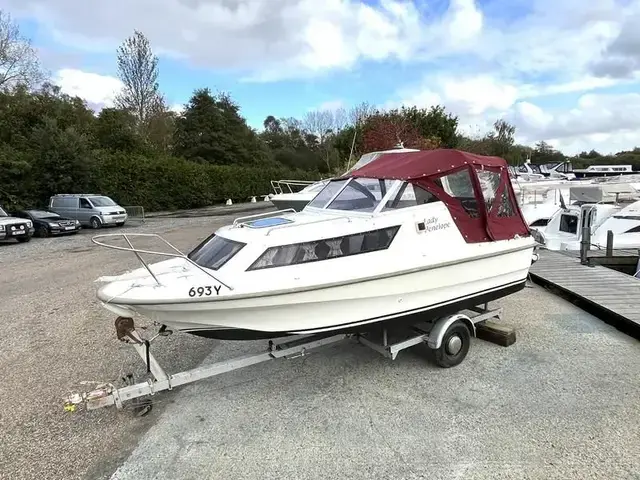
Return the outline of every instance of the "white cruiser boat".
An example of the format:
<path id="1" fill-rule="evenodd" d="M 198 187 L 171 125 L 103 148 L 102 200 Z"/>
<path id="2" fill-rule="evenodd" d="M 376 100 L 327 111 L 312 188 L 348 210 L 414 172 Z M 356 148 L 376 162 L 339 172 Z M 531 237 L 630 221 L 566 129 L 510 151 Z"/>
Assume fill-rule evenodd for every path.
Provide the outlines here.
<path id="1" fill-rule="evenodd" d="M 569 204 L 561 207 L 553 214 L 544 229 L 532 228 L 533 233 L 539 243 L 551 250 L 579 250 L 583 234 L 583 228 L 588 226 L 591 246 L 601 249 L 606 247 L 607 233 L 610 229 L 614 235 L 614 248 L 640 248 L 640 193 L 634 184 L 611 183 L 587 185 L 570 188 Z"/>
<path id="2" fill-rule="evenodd" d="M 302 212 L 282 211 L 236 219 L 233 224 L 221 228 L 187 254 L 164 253 L 172 259 L 147 265 L 140 255 L 159 252 L 133 248 L 130 239 L 146 234 L 111 234 L 94 236 L 94 243 L 135 252 L 145 266 L 126 274 L 98 279 L 106 283 L 96 292 L 105 308 L 122 318 L 132 319 L 137 313 L 173 330 L 214 338 L 235 339 L 273 338 L 289 335 L 363 330 L 373 325 L 391 326 L 418 319 L 439 317 L 509 295 L 523 288 L 533 259 L 534 241 L 517 205 L 505 160 L 446 149 L 426 151 L 380 153 L 375 160 L 329 182 Z M 99 241 L 99 237 L 125 237 L 128 248 Z"/>
<path id="3" fill-rule="evenodd" d="M 531 227 L 543 232 L 546 226 L 555 213 L 569 202 L 570 194 L 569 184 L 565 183 L 548 184 L 540 181 L 541 185 L 531 184 L 521 186 L 518 196 L 519 205 L 526 222 Z"/>

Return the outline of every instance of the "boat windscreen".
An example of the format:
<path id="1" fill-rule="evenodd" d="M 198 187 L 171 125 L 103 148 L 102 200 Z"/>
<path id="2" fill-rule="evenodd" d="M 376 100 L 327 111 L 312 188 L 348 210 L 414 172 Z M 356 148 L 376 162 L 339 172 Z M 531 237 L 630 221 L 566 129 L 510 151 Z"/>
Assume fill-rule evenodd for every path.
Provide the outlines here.
<path id="1" fill-rule="evenodd" d="M 346 173 L 356 170 L 368 164 L 380 156 L 382 154 L 379 152 L 372 152 L 362 155 L 360 158 L 354 165 L 353 167 L 349 169 Z"/>
<path id="2" fill-rule="evenodd" d="M 393 184 L 394 180 L 385 179 L 353 178 L 338 195 L 326 208 L 334 210 L 342 210 L 372 213 L 376 208 Z"/>
<path id="3" fill-rule="evenodd" d="M 320 208 L 324 208 L 329 201 L 339 192 L 348 181 L 348 179 L 339 179 L 330 181 L 314 198 L 308 205 L 310 207 Z"/>

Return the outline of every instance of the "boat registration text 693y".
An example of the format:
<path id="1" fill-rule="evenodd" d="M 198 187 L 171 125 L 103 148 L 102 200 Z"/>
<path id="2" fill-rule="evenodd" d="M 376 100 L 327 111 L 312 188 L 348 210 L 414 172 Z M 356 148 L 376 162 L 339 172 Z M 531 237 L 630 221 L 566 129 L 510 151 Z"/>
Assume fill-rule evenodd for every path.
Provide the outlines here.
<path id="1" fill-rule="evenodd" d="M 218 296 L 221 289 L 221 285 L 212 286 L 206 285 L 207 286 L 191 287 L 188 292 L 189 296 L 192 297 L 198 296 L 200 297 L 205 296 L 209 296 L 213 295 L 214 290 Z"/>

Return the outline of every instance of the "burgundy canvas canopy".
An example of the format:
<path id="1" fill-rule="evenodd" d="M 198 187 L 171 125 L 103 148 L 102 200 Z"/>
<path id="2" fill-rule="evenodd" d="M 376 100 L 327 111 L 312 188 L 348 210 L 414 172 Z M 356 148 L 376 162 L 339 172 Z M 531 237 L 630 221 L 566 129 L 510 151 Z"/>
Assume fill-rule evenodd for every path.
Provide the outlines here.
<path id="1" fill-rule="evenodd" d="M 510 239 L 517 235 L 524 236 L 531 234 L 518 205 L 510 180 L 506 161 L 499 157 L 478 155 L 454 149 L 438 149 L 417 152 L 386 153 L 366 165 L 349 173 L 344 177 L 404 180 L 429 192 L 446 204 L 458 228 L 467 242 L 471 243 Z M 481 179 L 486 188 L 482 189 Z"/>

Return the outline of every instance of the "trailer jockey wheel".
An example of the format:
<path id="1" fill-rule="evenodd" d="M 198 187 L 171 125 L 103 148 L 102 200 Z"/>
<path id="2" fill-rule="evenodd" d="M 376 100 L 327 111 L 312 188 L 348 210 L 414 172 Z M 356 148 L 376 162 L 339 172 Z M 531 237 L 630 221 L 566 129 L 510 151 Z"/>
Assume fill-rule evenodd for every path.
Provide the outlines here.
<path id="1" fill-rule="evenodd" d="M 439 366 L 445 368 L 453 367 L 461 363 L 464 359 L 469 351 L 471 340 L 471 336 L 468 326 L 462 321 L 458 320 L 451 324 L 444 334 L 440 347 L 434 350 L 435 363 Z"/>
<path id="2" fill-rule="evenodd" d="M 153 408 L 153 404 L 148 394 L 147 396 L 136 398 L 130 401 L 130 403 L 128 406 L 133 412 L 135 416 L 140 417 L 144 416 L 150 412 Z M 120 378 L 126 386 L 130 386 L 135 384 L 135 380 L 133 374 L 129 373 Z"/>

